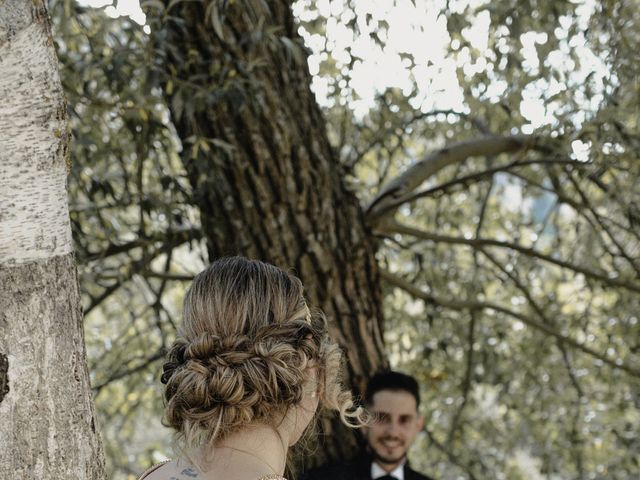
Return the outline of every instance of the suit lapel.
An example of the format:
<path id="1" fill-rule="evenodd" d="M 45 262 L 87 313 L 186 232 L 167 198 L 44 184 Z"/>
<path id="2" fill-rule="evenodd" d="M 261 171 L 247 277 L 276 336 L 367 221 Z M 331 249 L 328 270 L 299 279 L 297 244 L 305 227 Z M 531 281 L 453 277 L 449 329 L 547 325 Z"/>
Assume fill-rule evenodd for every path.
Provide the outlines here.
<path id="1" fill-rule="evenodd" d="M 404 466 L 404 479 L 407 480 L 417 480 L 413 470 L 409 467 L 408 462 L 406 462 Z"/>
<path id="2" fill-rule="evenodd" d="M 371 459 L 365 457 L 359 461 L 354 464 L 354 480 L 371 480 Z"/>

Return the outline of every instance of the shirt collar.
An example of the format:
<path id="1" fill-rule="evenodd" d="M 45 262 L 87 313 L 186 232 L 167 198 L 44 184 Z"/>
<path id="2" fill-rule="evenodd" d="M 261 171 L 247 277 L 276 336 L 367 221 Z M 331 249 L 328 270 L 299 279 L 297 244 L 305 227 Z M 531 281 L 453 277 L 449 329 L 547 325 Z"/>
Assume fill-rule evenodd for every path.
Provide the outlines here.
<path id="1" fill-rule="evenodd" d="M 394 477 L 399 480 L 404 480 L 404 468 L 405 462 L 403 462 L 399 465 L 393 470 L 389 472 L 387 472 L 383 469 L 374 461 L 371 464 L 371 478 L 375 480 L 380 477 L 386 475 L 390 475 Z"/>

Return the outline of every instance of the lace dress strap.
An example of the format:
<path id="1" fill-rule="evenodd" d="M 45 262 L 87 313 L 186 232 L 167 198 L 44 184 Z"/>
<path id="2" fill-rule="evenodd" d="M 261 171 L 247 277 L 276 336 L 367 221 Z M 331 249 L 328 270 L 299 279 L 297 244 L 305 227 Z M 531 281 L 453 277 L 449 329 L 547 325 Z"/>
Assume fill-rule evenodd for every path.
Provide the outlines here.
<path id="1" fill-rule="evenodd" d="M 167 460 L 156 464 L 144 471 L 138 480 L 142 480 L 148 476 L 148 475 L 162 466 L 167 463 L 171 461 L 172 460 Z"/>
<path id="2" fill-rule="evenodd" d="M 259 478 L 258 480 L 287 480 L 286 478 L 277 474 L 270 474 Z"/>

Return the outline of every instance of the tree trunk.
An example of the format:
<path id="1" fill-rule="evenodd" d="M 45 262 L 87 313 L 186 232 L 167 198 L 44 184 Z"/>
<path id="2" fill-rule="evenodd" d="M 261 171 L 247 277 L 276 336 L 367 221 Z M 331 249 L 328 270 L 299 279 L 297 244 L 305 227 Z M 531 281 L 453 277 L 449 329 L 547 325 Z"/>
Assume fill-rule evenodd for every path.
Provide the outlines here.
<path id="1" fill-rule="evenodd" d="M 76 479 L 98 480 L 104 478 L 104 461 L 96 428 L 85 354 L 81 312 L 67 203 L 66 181 L 68 156 L 68 144 L 66 108 L 45 4 L 40 0 L 5 0 L 0 6 L 0 416 L 0 478 L 45 480 Z"/>
<path id="2" fill-rule="evenodd" d="M 383 353 L 381 291 L 373 238 L 365 224 L 361 206 L 344 181 L 340 165 L 327 137 L 325 121 L 311 91 L 304 47 L 297 33 L 289 3 L 283 0 L 264 2 L 256 1 L 231 3 L 226 11 L 217 9 L 225 2 L 183 2 L 172 8 L 166 24 L 157 30 L 158 47 L 165 49 L 167 75 L 164 86 L 177 130 L 183 144 L 182 156 L 199 205 L 210 258 L 237 253 L 265 260 L 285 268 L 293 268 L 304 283 L 309 303 L 322 309 L 330 320 L 331 332 L 348 354 L 347 380 L 359 394 L 367 378 L 387 362 Z M 349 457 L 358 452 L 357 436 L 334 423 L 324 425 L 326 439 L 311 464 L 328 458 Z"/>

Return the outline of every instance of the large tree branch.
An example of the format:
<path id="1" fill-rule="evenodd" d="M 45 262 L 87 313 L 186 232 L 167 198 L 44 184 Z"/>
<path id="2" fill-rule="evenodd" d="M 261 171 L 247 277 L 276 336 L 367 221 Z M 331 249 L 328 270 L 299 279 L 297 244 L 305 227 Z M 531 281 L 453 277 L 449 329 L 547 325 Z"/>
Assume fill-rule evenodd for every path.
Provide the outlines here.
<path id="1" fill-rule="evenodd" d="M 507 164 L 455 178 L 449 181 L 433 187 L 404 195 L 387 201 L 383 211 L 379 211 L 380 218 L 390 216 L 400 205 L 413 202 L 421 198 L 428 197 L 436 197 L 450 192 L 455 187 L 464 187 L 488 177 L 492 177 L 497 173 L 505 172 L 515 176 L 534 185 L 543 190 L 552 193 L 557 193 L 552 189 L 548 188 L 536 183 L 513 171 L 514 169 L 534 165 L 567 164 L 575 164 L 575 160 L 559 159 L 546 159 L 540 159 L 523 161 L 519 160 L 513 161 Z"/>
<path id="2" fill-rule="evenodd" d="M 423 183 L 445 167 L 459 163 L 472 156 L 491 156 L 516 151 L 525 148 L 535 148 L 547 151 L 542 147 L 538 146 L 536 137 L 521 135 L 507 137 L 489 136 L 478 139 L 461 142 L 447 146 L 428 155 L 389 182 L 380 192 L 366 209 L 366 214 L 370 223 L 376 223 L 382 216 L 390 213 L 388 205 L 396 200 L 412 192 Z"/>
<path id="3" fill-rule="evenodd" d="M 105 258 L 127 252 L 133 249 L 151 246 L 158 242 L 162 242 L 173 247 L 183 244 L 202 237 L 202 230 L 199 228 L 185 228 L 187 229 L 176 230 L 165 232 L 160 232 L 144 237 L 140 237 L 128 242 L 120 244 L 111 243 L 102 251 L 88 253 L 87 257 L 80 259 L 84 262 L 88 262 L 105 259 Z"/>
<path id="4" fill-rule="evenodd" d="M 143 274 L 148 273 L 152 276 L 157 277 L 162 274 L 150 270 L 149 266 L 154 259 L 162 254 L 169 253 L 175 248 L 193 239 L 188 235 L 184 236 L 179 235 L 172 236 L 150 254 L 139 260 L 129 263 L 126 269 L 123 273 L 118 275 L 117 281 L 112 285 L 108 287 L 97 297 L 91 297 L 91 301 L 88 307 L 84 311 L 85 317 L 104 300 L 132 278 L 133 275 L 137 273 Z M 193 229 L 193 233 L 201 234 L 198 229 Z M 183 278 L 177 278 L 177 280 L 183 280 Z"/>
<path id="5" fill-rule="evenodd" d="M 378 129 L 373 136 L 368 145 L 361 150 L 355 152 L 354 158 L 345 161 L 345 166 L 352 171 L 356 164 L 370 151 L 376 146 L 384 143 L 385 139 L 389 137 L 392 133 L 400 131 L 404 133 L 406 129 L 416 122 L 431 117 L 439 115 L 454 115 L 469 121 L 484 135 L 490 135 L 491 133 L 484 121 L 464 113 L 449 109 L 443 110 L 434 110 L 424 113 L 421 112 L 413 115 L 401 124 L 395 124 L 388 128 Z M 344 144 L 344 138 L 340 144 L 341 148 Z"/>
<path id="6" fill-rule="evenodd" d="M 150 356 L 143 359 L 141 362 L 134 366 L 123 370 L 116 371 L 106 379 L 99 384 L 93 387 L 96 397 L 103 388 L 113 382 L 121 379 L 138 372 L 146 369 L 149 365 L 162 358 L 166 355 L 166 349 L 161 348 Z"/>
<path id="7" fill-rule="evenodd" d="M 614 287 L 622 288 L 636 293 L 640 293 L 640 285 L 615 278 L 611 278 L 605 274 L 582 267 L 578 265 L 555 258 L 550 255 L 544 254 L 532 248 L 526 247 L 513 243 L 491 239 L 481 238 L 477 238 L 469 239 L 438 234 L 403 225 L 394 221 L 386 221 L 376 232 L 385 235 L 399 233 L 414 236 L 414 237 L 439 243 L 466 245 L 476 249 L 489 246 L 498 247 L 513 250 L 528 256 L 539 259 L 558 266 L 584 275 L 585 277 L 593 279 Z"/>
<path id="8" fill-rule="evenodd" d="M 191 274 L 168 273 L 162 272 L 158 272 L 148 269 L 149 270 L 144 270 L 142 274 L 146 278 L 155 278 L 160 279 L 164 281 L 169 281 L 188 282 L 192 281 L 195 275 Z"/>
<path id="9" fill-rule="evenodd" d="M 458 310 L 493 310 L 514 318 L 531 327 L 593 357 L 614 368 L 622 370 L 636 377 L 640 377 L 640 369 L 611 358 L 583 344 L 572 338 L 557 331 L 550 326 L 533 318 L 495 303 L 475 300 L 463 300 L 443 299 L 423 290 L 400 277 L 384 269 L 380 269 L 380 275 L 384 280 L 431 305 Z"/>

